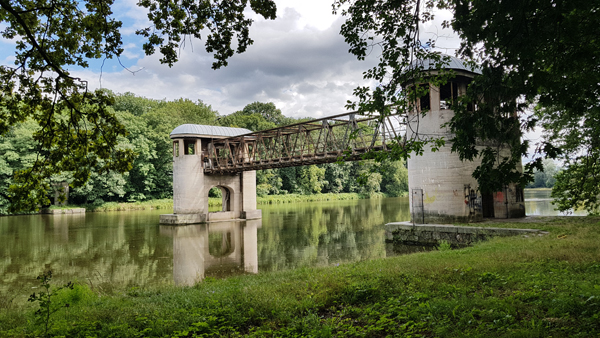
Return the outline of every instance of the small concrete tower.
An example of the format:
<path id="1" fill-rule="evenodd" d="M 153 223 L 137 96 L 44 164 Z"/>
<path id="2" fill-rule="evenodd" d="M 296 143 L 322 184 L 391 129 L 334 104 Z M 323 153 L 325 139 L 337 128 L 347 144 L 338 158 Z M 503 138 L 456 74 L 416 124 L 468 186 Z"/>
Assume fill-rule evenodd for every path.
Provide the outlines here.
<path id="1" fill-rule="evenodd" d="M 480 221 L 485 217 L 506 218 L 525 217 L 525 209 L 522 190 L 514 184 L 506 184 L 504 191 L 481 195 L 477 182 L 471 175 L 481 161 L 461 161 L 458 154 L 451 152 L 452 144 L 448 141 L 453 137 L 448 128 L 442 128 L 443 124 L 449 122 L 455 113 L 451 110 L 451 101 L 466 93 L 467 86 L 480 71 L 469 67 L 460 59 L 452 57 L 446 69 L 452 69 L 455 76 L 439 88 L 431 83 L 420 83 L 429 87 L 429 93 L 414 104 L 415 109 L 409 113 L 409 126 L 406 137 L 433 138 L 444 137 L 446 144 L 435 152 L 427 145 L 422 156 L 412 156 L 408 161 L 409 193 L 412 222 L 417 223 L 446 223 L 459 222 L 463 223 Z M 440 70 L 435 68 L 435 63 L 426 61 L 423 64 L 425 73 L 434 75 Z"/>
<path id="2" fill-rule="evenodd" d="M 254 219 L 261 218 L 261 211 L 256 209 L 256 171 L 250 171 L 234 174 L 204 174 L 204 167 L 210 164 L 213 140 L 236 136 L 251 133 L 249 129 L 187 124 L 176 127 L 169 136 L 173 141 L 173 214 L 160 215 L 160 224 L 184 224 L 201 223 L 212 221 L 238 219 Z M 222 212 L 208 212 L 208 193 L 212 187 L 220 187 L 222 194 Z"/>

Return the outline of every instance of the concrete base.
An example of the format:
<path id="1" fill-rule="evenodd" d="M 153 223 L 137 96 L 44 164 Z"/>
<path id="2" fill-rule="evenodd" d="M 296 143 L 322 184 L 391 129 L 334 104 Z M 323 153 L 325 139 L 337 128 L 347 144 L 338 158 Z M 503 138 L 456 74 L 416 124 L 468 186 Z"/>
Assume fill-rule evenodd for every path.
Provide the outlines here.
<path id="1" fill-rule="evenodd" d="M 261 219 L 262 217 L 262 210 L 258 209 L 260 210 L 242 211 L 241 214 L 241 218 L 244 219 Z"/>
<path id="2" fill-rule="evenodd" d="M 474 242 L 485 240 L 491 237 L 499 236 L 501 237 L 522 235 L 529 236 L 541 236 L 549 233 L 547 232 L 535 229 L 495 228 L 493 227 L 477 227 L 446 225 L 436 224 L 422 225 L 418 224 L 414 225 L 410 222 L 395 222 L 385 224 L 385 231 L 386 241 L 405 244 L 430 245 L 437 245 L 439 241 L 443 240 L 457 246 L 463 246 L 468 245 Z"/>
<path id="3" fill-rule="evenodd" d="M 166 214 L 160 215 L 160 224 L 171 225 L 195 224 L 211 222 L 228 221 L 240 219 L 262 219 L 262 210 L 253 210 L 251 211 L 242 211 L 240 218 L 236 213 L 231 211 L 221 212 L 211 212 L 207 214 Z"/>
<path id="4" fill-rule="evenodd" d="M 231 211 L 223 211 L 219 212 L 208 212 L 210 213 L 204 215 L 207 221 L 220 221 L 236 219 L 238 218 L 235 212 Z"/>
<path id="5" fill-rule="evenodd" d="M 183 224 L 191 224 L 202 223 L 206 222 L 205 215 L 197 214 L 164 214 L 160 215 L 160 219 L 159 224 L 168 224 L 172 225 Z"/>
<path id="6" fill-rule="evenodd" d="M 456 223 L 472 223 L 484 221 L 481 213 L 475 213 L 470 215 L 464 216 L 451 215 L 440 213 L 433 213 L 425 212 L 423 216 L 424 216 L 424 224 L 433 224 Z M 418 224 L 422 224 L 423 220 L 420 216 L 419 218 L 414 220 L 414 223 Z"/>

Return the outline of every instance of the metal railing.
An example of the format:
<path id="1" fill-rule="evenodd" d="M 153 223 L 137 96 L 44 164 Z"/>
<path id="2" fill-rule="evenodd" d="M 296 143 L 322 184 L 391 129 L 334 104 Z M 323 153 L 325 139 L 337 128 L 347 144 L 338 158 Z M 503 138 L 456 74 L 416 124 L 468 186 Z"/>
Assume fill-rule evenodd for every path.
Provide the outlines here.
<path id="1" fill-rule="evenodd" d="M 347 161 L 360 160 L 362 155 L 371 151 L 387 151 L 389 142 L 397 142 L 406 136 L 407 116 L 397 112 L 384 116 L 376 114 L 360 115 L 355 112 L 351 112 L 328 117 L 238 136 L 221 139 L 213 139 L 208 148 L 208 155 L 204 159 L 204 173 L 234 173 L 243 171 L 296 166 Z"/>

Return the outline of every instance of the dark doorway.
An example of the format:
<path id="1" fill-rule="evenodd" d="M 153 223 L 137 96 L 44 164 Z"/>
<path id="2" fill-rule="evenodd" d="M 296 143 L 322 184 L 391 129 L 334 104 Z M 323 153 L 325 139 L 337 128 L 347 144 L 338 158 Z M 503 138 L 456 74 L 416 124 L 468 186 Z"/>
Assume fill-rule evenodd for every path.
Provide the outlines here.
<path id="1" fill-rule="evenodd" d="M 494 205 L 493 194 L 491 193 L 482 193 L 482 213 L 484 218 L 493 218 L 495 217 L 494 212 Z"/>

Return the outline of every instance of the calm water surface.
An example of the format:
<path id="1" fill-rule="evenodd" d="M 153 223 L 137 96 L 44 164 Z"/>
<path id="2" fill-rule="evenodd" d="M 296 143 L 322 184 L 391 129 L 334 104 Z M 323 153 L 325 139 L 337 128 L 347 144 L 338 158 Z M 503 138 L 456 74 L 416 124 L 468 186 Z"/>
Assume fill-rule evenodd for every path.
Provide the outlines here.
<path id="1" fill-rule="evenodd" d="M 26 294 L 36 285 L 35 277 L 45 269 L 52 268 L 58 281 L 77 280 L 101 289 L 115 284 L 129 286 L 165 284 L 187 285 L 206 277 L 223 277 L 234 274 L 273 271 L 308 266 L 323 266 L 384 257 L 397 254 L 384 240 L 384 223 L 410 220 L 408 198 L 386 198 L 381 199 L 326 202 L 318 202 L 263 206 L 263 219 L 254 221 L 212 223 L 208 225 L 162 226 L 158 224 L 159 215 L 170 212 L 165 210 L 93 213 L 77 215 L 41 215 L 0 217 L 0 293 L 15 292 Z M 547 191 L 543 194 L 526 190 L 527 210 L 531 215 L 554 215 Z"/>
<path id="2" fill-rule="evenodd" d="M 583 210 L 572 211 L 566 214 L 553 209 L 555 208 L 551 201 L 554 200 L 550 197 L 551 189 L 525 189 L 524 193 L 526 209 L 527 216 L 539 215 L 540 216 L 551 216 L 568 215 L 583 216 L 587 215 L 587 212 Z"/>

